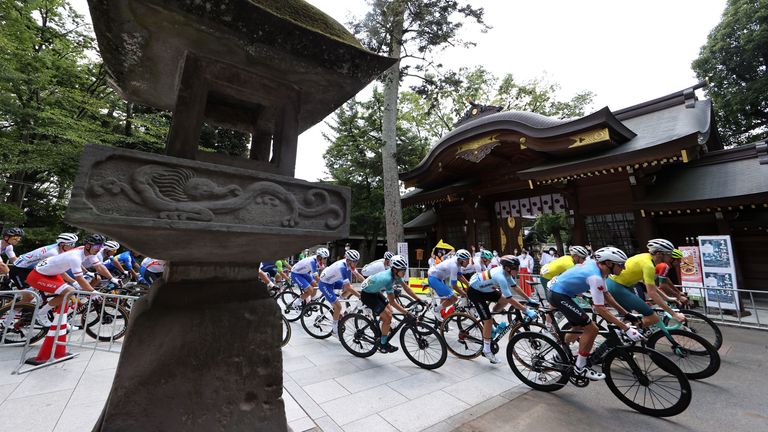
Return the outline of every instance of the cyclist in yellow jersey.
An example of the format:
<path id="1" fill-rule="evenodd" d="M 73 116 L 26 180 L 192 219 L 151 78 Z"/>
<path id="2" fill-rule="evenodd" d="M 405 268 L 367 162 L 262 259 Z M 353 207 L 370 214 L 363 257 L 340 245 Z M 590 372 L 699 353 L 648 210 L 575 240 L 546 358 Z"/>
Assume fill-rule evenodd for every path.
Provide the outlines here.
<path id="1" fill-rule="evenodd" d="M 624 309 L 637 311 L 643 315 L 643 324 L 646 328 L 659 322 L 659 317 L 645 301 L 635 294 L 634 285 L 638 283 L 643 283 L 650 298 L 674 318 L 684 323 L 685 317 L 681 314 L 673 311 L 669 306 L 659 291 L 656 285 L 656 265 L 665 262 L 672 262 L 671 254 L 675 248 L 672 243 L 664 239 L 654 239 L 649 241 L 647 245 L 649 252 L 633 256 L 626 261 L 624 270 L 617 276 L 611 276 L 606 282 L 607 289 L 613 297 Z"/>
<path id="2" fill-rule="evenodd" d="M 571 246 L 569 249 L 569 255 L 558 258 L 542 267 L 540 271 L 540 281 L 543 287 L 546 289 L 549 281 L 577 264 L 583 263 L 589 255 L 587 249 L 581 246 Z"/>

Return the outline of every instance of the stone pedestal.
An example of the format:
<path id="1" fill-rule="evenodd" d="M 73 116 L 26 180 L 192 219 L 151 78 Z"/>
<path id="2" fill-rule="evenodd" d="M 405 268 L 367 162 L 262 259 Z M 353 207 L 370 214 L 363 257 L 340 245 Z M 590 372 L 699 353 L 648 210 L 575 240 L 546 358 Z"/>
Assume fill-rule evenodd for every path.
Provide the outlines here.
<path id="1" fill-rule="evenodd" d="M 279 431 L 287 430 L 282 398 L 282 360 L 280 348 L 282 333 L 279 308 L 268 295 L 266 287 L 255 279 L 255 267 L 203 268 L 209 277 L 193 280 L 174 276 L 200 273 L 197 266 L 172 265 L 167 280 L 160 280 L 153 286 L 149 295 L 137 302 L 131 312 L 129 331 L 122 350 L 111 393 L 94 431 Z"/>

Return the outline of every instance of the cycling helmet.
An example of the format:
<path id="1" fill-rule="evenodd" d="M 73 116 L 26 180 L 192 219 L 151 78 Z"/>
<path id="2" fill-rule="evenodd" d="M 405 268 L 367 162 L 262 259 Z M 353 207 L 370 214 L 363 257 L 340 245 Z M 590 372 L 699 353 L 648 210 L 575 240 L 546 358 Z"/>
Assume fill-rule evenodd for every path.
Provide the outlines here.
<path id="1" fill-rule="evenodd" d="M 390 259 L 391 267 L 398 270 L 402 270 L 407 269 L 408 265 L 407 261 L 403 256 L 399 255 L 393 255 Z"/>
<path id="2" fill-rule="evenodd" d="M 674 249 L 671 254 L 672 258 L 676 259 L 680 259 L 683 258 L 683 253 L 682 251 L 678 249 Z"/>
<path id="3" fill-rule="evenodd" d="M 617 248 L 613 247 L 605 247 L 596 251 L 594 256 L 597 262 L 611 261 L 615 263 L 621 264 L 625 263 L 628 258 L 626 254 L 621 250 Z"/>
<path id="4" fill-rule="evenodd" d="M 464 249 L 459 249 L 456 253 L 456 255 L 457 259 L 463 261 L 468 260 L 472 257 L 471 256 L 470 252 Z"/>
<path id="5" fill-rule="evenodd" d="M 120 248 L 120 244 L 118 242 L 114 241 L 106 241 L 104 244 L 104 248 L 107 249 L 111 250 L 116 251 Z"/>
<path id="6" fill-rule="evenodd" d="M 675 247 L 671 242 L 665 239 L 652 239 L 647 243 L 647 247 L 650 253 L 654 253 L 658 252 L 667 253 L 672 253 Z"/>
<path id="7" fill-rule="evenodd" d="M 351 261 L 359 261 L 360 257 L 360 253 L 354 249 L 350 249 L 345 252 L 345 258 L 350 260 Z"/>
<path id="8" fill-rule="evenodd" d="M 383 256 L 384 260 L 391 260 L 395 255 L 392 253 L 388 251 L 386 252 L 385 252 Z"/>
<path id="9" fill-rule="evenodd" d="M 22 228 L 19 228 L 16 227 L 12 228 L 8 228 L 4 230 L 2 235 L 11 237 L 16 236 L 23 236 L 24 232 Z"/>
<path id="10" fill-rule="evenodd" d="M 573 256 L 577 256 L 585 258 L 589 256 L 589 252 L 585 247 L 579 246 L 573 246 L 569 247 L 569 254 Z"/>
<path id="11" fill-rule="evenodd" d="M 330 253 L 328 249 L 323 247 L 316 249 L 315 255 L 320 257 L 324 259 L 328 258 L 330 255 Z"/>
<path id="12" fill-rule="evenodd" d="M 514 269 L 518 269 L 520 265 L 520 262 L 518 258 L 513 255 L 504 255 L 499 260 L 501 265 L 504 266 L 512 267 Z"/>
<path id="13" fill-rule="evenodd" d="M 487 250 L 483 250 L 480 255 L 481 258 L 484 259 L 490 260 L 493 259 L 493 254 L 491 251 Z"/>
<path id="14" fill-rule="evenodd" d="M 61 233 L 57 238 L 57 240 L 56 240 L 58 244 L 74 244 L 78 241 L 78 237 L 76 234 L 70 233 Z"/>
<path id="15" fill-rule="evenodd" d="M 106 240 L 107 239 L 103 236 L 99 234 L 91 234 L 85 238 L 84 243 L 89 244 L 104 244 Z"/>

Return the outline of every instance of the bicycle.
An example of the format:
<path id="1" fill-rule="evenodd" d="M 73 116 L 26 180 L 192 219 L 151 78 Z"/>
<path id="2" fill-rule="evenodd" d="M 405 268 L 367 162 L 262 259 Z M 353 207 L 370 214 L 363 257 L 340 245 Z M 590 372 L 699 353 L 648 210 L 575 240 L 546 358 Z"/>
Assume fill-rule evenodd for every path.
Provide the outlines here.
<path id="1" fill-rule="evenodd" d="M 661 353 L 646 347 L 624 342 L 618 334 L 619 328 L 611 324 L 607 330 L 600 330 L 599 334 L 605 338 L 606 348 L 601 362 L 606 383 L 613 394 L 624 404 L 641 413 L 658 417 L 666 417 L 680 414 L 689 406 L 692 395 L 690 384 L 686 376 L 674 363 Z M 507 348 L 507 360 L 514 374 L 527 385 L 536 390 L 549 392 L 559 390 L 570 382 L 577 387 L 586 387 L 591 381 L 574 373 L 574 355 L 560 344 L 567 333 L 581 334 L 581 330 L 561 330 L 554 317 L 554 309 L 539 312 L 551 316 L 557 339 L 546 333 L 524 331 L 512 336 Z"/>
<path id="2" fill-rule="evenodd" d="M 333 325 L 333 307 L 328 304 L 324 295 L 307 303 L 302 309 L 300 316 L 302 326 L 307 333 L 311 336 L 318 339 L 326 339 L 332 335 Z M 366 308 L 359 300 L 353 307 L 351 298 L 338 297 L 338 301 L 344 306 L 340 316 L 340 320 L 345 315 L 349 313 L 357 313 Z"/>
<path id="3" fill-rule="evenodd" d="M 424 308 L 416 317 L 406 316 L 396 324 L 394 322 L 389 334 L 389 340 L 393 340 L 400 331 L 400 345 L 407 358 L 419 367 L 430 370 L 441 367 L 447 359 L 447 348 L 445 342 L 436 329 L 420 321 L 428 310 Z M 343 347 L 354 356 L 363 358 L 372 356 L 380 347 L 381 331 L 378 318 L 371 317 L 360 313 L 351 313 L 344 316 L 339 323 L 339 338 Z"/>
<path id="4" fill-rule="evenodd" d="M 669 314 L 659 308 L 654 310 L 659 314 L 663 322 L 668 329 L 683 329 L 701 336 L 709 342 L 715 350 L 719 350 L 723 342 L 723 336 L 721 331 L 717 324 L 703 313 L 697 311 L 686 309 L 677 309 L 673 308 L 673 311 L 681 313 L 686 316 L 686 320 L 683 324 L 676 320 Z"/>
<path id="5" fill-rule="evenodd" d="M 291 325 L 285 317 L 281 315 L 282 332 L 282 336 L 281 347 L 285 347 L 291 339 L 292 333 Z"/>

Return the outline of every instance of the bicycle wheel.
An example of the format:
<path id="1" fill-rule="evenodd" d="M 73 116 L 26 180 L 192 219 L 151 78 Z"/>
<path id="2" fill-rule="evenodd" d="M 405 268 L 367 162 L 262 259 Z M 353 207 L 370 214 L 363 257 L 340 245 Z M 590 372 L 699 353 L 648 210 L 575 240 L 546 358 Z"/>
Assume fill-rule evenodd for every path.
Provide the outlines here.
<path id="1" fill-rule="evenodd" d="M 673 341 L 669 340 L 662 331 L 655 332 L 646 340 L 646 346 L 663 354 L 677 365 L 689 379 L 701 379 L 713 376 L 720 368 L 720 357 L 717 351 L 706 339 L 694 333 L 679 329 L 677 330 L 668 330 Z"/>
<path id="2" fill-rule="evenodd" d="M 302 311 L 300 318 L 302 326 L 309 335 L 318 339 L 326 339 L 332 335 L 333 325 L 333 309 L 325 303 L 321 301 L 315 301 L 307 304 Z"/>
<path id="3" fill-rule="evenodd" d="M 81 314 L 81 323 L 88 335 L 89 336 L 100 341 L 112 341 L 120 339 L 126 334 L 129 315 L 128 310 L 124 307 L 117 304 L 110 300 L 103 302 L 91 302 L 88 311 Z"/>
<path id="4" fill-rule="evenodd" d="M 507 346 L 507 361 L 514 374 L 528 386 L 537 390 L 550 392 L 558 390 L 567 384 L 569 377 L 568 372 L 569 366 L 554 359 L 569 359 L 565 352 L 554 339 L 544 334 L 535 332 L 521 332 L 514 335 L 510 340 Z"/>
<path id="5" fill-rule="evenodd" d="M 648 348 L 637 346 L 617 347 L 609 352 L 603 361 L 602 371 L 606 376 L 606 383 L 614 395 L 626 405 L 641 413 L 657 417 L 667 417 L 683 413 L 690 403 L 692 394 L 689 382 L 684 373 L 670 360 L 662 354 Z"/>
<path id="6" fill-rule="evenodd" d="M 368 357 L 374 354 L 378 348 L 380 336 L 381 332 L 377 324 L 367 317 L 361 314 L 354 313 L 345 315 L 339 322 L 339 336 L 341 344 L 348 352 L 357 357 Z"/>
<path id="7" fill-rule="evenodd" d="M 717 350 L 721 348 L 723 340 L 722 333 L 717 324 L 701 312 L 689 310 L 680 310 L 681 313 L 686 316 L 686 322 L 684 326 L 684 329 L 703 337 Z M 670 321 L 677 322 L 675 321 L 670 319 Z"/>
<path id="8" fill-rule="evenodd" d="M 446 343 L 448 350 L 454 355 L 460 358 L 467 359 L 472 359 L 478 357 L 482 352 L 483 345 L 482 324 L 475 318 L 463 312 L 454 312 L 445 319 L 440 328 L 442 336 Z"/>
<path id="9" fill-rule="evenodd" d="M 0 308 L 0 339 L 5 335 L 4 344 L 11 344 L 24 343 L 28 336 L 30 337 L 30 344 L 34 343 L 44 338 L 48 332 L 48 327 L 44 326 L 34 319 L 34 305 L 27 303 L 16 303 L 14 310 L 11 310 L 11 302 Z M 7 328 L 4 324 L 9 314 L 13 314 L 14 316 Z"/>
<path id="10" fill-rule="evenodd" d="M 404 324 L 400 336 L 400 340 L 401 346 L 405 354 L 413 363 L 422 368 L 430 370 L 441 367 L 445 362 L 447 358 L 447 349 L 445 341 L 438 332 L 432 327 L 421 322 L 409 322 Z"/>
<path id="11" fill-rule="evenodd" d="M 291 326 L 285 316 L 281 316 L 282 330 L 282 339 L 281 348 L 287 345 L 291 338 L 292 332 Z"/>
<path id="12" fill-rule="evenodd" d="M 300 302 L 294 303 L 300 296 L 292 291 L 283 291 L 276 299 L 277 303 L 280 308 L 282 315 L 290 322 L 294 322 L 300 319 L 302 312 L 302 306 Z"/>
<path id="13" fill-rule="evenodd" d="M 527 322 L 523 321 L 523 322 L 518 321 L 513 323 L 510 332 L 510 339 L 516 334 L 523 331 L 541 333 L 547 335 L 552 338 L 555 338 L 549 332 L 546 326 L 542 323 L 538 321 Z"/>

